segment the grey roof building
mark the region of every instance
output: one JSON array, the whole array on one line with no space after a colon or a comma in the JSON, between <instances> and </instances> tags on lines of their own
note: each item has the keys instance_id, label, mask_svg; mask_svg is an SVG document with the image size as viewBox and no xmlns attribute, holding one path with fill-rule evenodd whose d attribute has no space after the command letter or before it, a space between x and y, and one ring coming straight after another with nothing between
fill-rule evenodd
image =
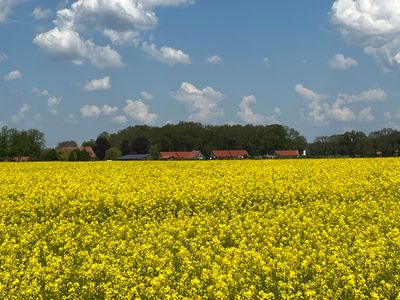
<instances>
[{"instance_id":1,"label":"grey roof building","mask_svg":"<svg viewBox=\"0 0 400 300\"><path fill-rule=\"evenodd\" d=\"M121 157L117 158L117 160L122 161L134 161L147 160L151 160L151 158L152 158L150 154L128 154L130 155L125 155Z\"/></svg>"}]
</instances>

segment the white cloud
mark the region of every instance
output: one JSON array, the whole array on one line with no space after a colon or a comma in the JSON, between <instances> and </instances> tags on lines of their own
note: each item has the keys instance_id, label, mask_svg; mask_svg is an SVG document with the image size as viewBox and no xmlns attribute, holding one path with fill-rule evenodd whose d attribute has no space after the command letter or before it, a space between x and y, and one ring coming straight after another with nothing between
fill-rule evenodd
<instances>
[{"instance_id":1,"label":"white cloud","mask_svg":"<svg viewBox=\"0 0 400 300\"><path fill-rule=\"evenodd\" d=\"M34 42L37 45L49 56L56 59L69 61L77 63L81 63L86 59L90 60L93 64L99 67L122 67L122 60L119 54L108 45L104 47L98 46L91 37L96 32L107 38L115 45L128 44L137 46L140 42L140 38L141 33L154 29L158 23L158 19L154 10L158 6L176 6L193 4L194 0L133 0L78 0L69 5L67 1L57 12L57 16L53 23L55 27L49 31L39 34L35 37ZM160 50L162 55L167 56L172 48L164 48ZM182 53L175 53L179 56Z\"/></svg>"},{"instance_id":2,"label":"white cloud","mask_svg":"<svg viewBox=\"0 0 400 300\"><path fill-rule=\"evenodd\" d=\"M55 107L59 105L61 103L62 99L61 97L53 97L53 96L48 98L48 107Z\"/></svg>"},{"instance_id":3,"label":"white cloud","mask_svg":"<svg viewBox=\"0 0 400 300\"><path fill-rule=\"evenodd\" d=\"M176 64L191 64L191 61L189 56L183 52L183 51L168 47L161 47L159 50L156 45L151 43L151 44L145 42L142 47L145 52L151 57L161 62L172 66Z\"/></svg>"},{"instance_id":4,"label":"white cloud","mask_svg":"<svg viewBox=\"0 0 400 300\"><path fill-rule=\"evenodd\" d=\"M33 88L33 92L39 96L47 98L47 104L49 112L54 115L58 115L58 111L57 108L61 103L63 98L61 97L52 96L49 92L48 90L40 90L39 88L35 87Z\"/></svg>"},{"instance_id":5,"label":"white cloud","mask_svg":"<svg viewBox=\"0 0 400 300\"><path fill-rule=\"evenodd\" d=\"M215 56L211 56L207 58L207 62L210 64L214 64L214 65L222 63L223 61L221 57L217 55L213 55Z\"/></svg>"},{"instance_id":6,"label":"white cloud","mask_svg":"<svg viewBox=\"0 0 400 300\"><path fill-rule=\"evenodd\" d=\"M140 100L134 101L136 100L127 100L126 102L127 104L123 109L127 116L136 121L146 124L151 124L155 123L158 118L158 115L150 112L149 107L149 106L144 103Z\"/></svg>"},{"instance_id":7,"label":"white cloud","mask_svg":"<svg viewBox=\"0 0 400 300\"><path fill-rule=\"evenodd\" d=\"M105 105L102 108L102 113L107 116L112 114L118 111L119 109L119 108L115 106Z\"/></svg>"},{"instance_id":8,"label":"white cloud","mask_svg":"<svg viewBox=\"0 0 400 300\"><path fill-rule=\"evenodd\" d=\"M91 92L96 91L103 91L111 89L111 84L110 77L106 76L106 77L99 79L97 79L87 82L88 83L84 86L84 90Z\"/></svg>"},{"instance_id":9,"label":"white cloud","mask_svg":"<svg viewBox=\"0 0 400 300\"><path fill-rule=\"evenodd\" d=\"M150 100L154 99L154 95L152 95L152 94L145 91L143 91L141 92L141 96L142 96L144 100Z\"/></svg>"},{"instance_id":10,"label":"white cloud","mask_svg":"<svg viewBox=\"0 0 400 300\"><path fill-rule=\"evenodd\" d=\"M274 110L273 114L269 116L264 116L258 113L255 113L251 107L251 105L255 103L257 98L253 95L243 97L242 101L239 106L240 110L238 111L237 115L244 123L255 124L259 124L263 123L274 124L280 123L278 118L281 116L281 112L280 108L276 107Z\"/></svg>"},{"instance_id":11,"label":"white cloud","mask_svg":"<svg viewBox=\"0 0 400 300\"><path fill-rule=\"evenodd\" d=\"M263 123L264 119L264 117L260 114L256 113L252 110L251 105L252 104L256 102L256 98L254 95L250 95L243 98L242 101L239 106L240 110L237 114L242 121L246 123L256 124Z\"/></svg>"},{"instance_id":12,"label":"white cloud","mask_svg":"<svg viewBox=\"0 0 400 300\"><path fill-rule=\"evenodd\" d=\"M22 2L22 0L0 0L0 24L5 23L12 12L12 8Z\"/></svg>"},{"instance_id":13,"label":"white cloud","mask_svg":"<svg viewBox=\"0 0 400 300\"><path fill-rule=\"evenodd\" d=\"M397 124L400 119L400 111L396 112L385 112L384 114L384 118L388 121L395 121ZM390 124L393 124L393 122L390 122ZM396 125L399 126L399 124ZM390 127L392 126L387 126Z\"/></svg>"},{"instance_id":14,"label":"white cloud","mask_svg":"<svg viewBox=\"0 0 400 300\"><path fill-rule=\"evenodd\" d=\"M142 0L140 1L145 8L153 8L159 6L171 6L176 7L182 5L191 5L195 3L195 0Z\"/></svg>"},{"instance_id":15,"label":"white cloud","mask_svg":"<svg viewBox=\"0 0 400 300\"><path fill-rule=\"evenodd\" d=\"M26 113L30 110L30 106L27 104L23 104L21 108L19 109L18 113L14 115L11 117L11 121L14 123L18 123L23 120L25 119Z\"/></svg>"},{"instance_id":16,"label":"white cloud","mask_svg":"<svg viewBox=\"0 0 400 300\"><path fill-rule=\"evenodd\" d=\"M75 125L79 123L76 119L74 114L69 114L67 118L65 118L65 122L69 124L73 124Z\"/></svg>"},{"instance_id":17,"label":"white cloud","mask_svg":"<svg viewBox=\"0 0 400 300\"><path fill-rule=\"evenodd\" d=\"M5 61L8 59L7 55L5 53L1 52L0 53L0 62Z\"/></svg>"},{"instance_id":18,"label":"white cloud","mask_svg":"<svg viewBox=\"0 0 400 300\"><path fill-rule=\"evenodd\" d=\"M269 61L269 59L270 58L266 57L262 59L262 63L265 65L268 65Z\"/></svg>"},{"instance_id":19,"label":"white cloud","mask_svg":"<svg viewBox=\"0 0 400 300\"><path fill-rule=\"evenodd\" d=\"M109 116L117 112L118 112L119 108L115 106L111 106L106 104L101 107L94 105L86 105L82 106L80 110L81 114L83 117L94 118L98 118L103 115L108 116Z\"/></svg>"},{"instance_id":20,"label":"white cloud","mask_svg":"<svg viewBox=\"0 0 400 300\"><path fill-rule=\"evenodd\" d=\"M398 0L335 0L331 10L331 22L338 27L342 35L346 40L359 45L364 48L364 52L368 55L373 55L377 60L385 69L389 66L400 64L400 35L400 6Z\"/></svg>"},{"instance_id":21,"label":"white cloud","mask_svg":"<svg viewBox=\"0 0 400 300\"><path fill-rule=\"evenodd\" d=\"M352 68L350 67L354 67L358 66L358 62L354 59L350 57L346 58L343 54L336 54L330 59L329 64L332 69L342 70L346 70Z\"/></svg>"},{"instance_id":22,"label":"white cloud","mask_svg":"<svg viewBox=\"0 0 400 300\"><path fill-rule=\"evenodd\" d=\"M52 10L48 8L35 7L32 13L32 15L36 20L40 20L50 18L53 14Z\"/></svg>"},{"instance_id":23,"label":"white cloud","mask_svg":"<svg viewBox=\"0 0 400 300\"><path fill-rule=\"evenodd\" d=\"M34 120L40 122L44 121L43 120L43 118L41 114L40 113L36 113L34 116Z\"/></svg>"},{"instance_id":24,"label":"white cloud","mask_svg":"<svg viewBox=\"0 0 400 300\"><path fill-rule=\"evenodd\" d=\"M369 107L362 109L358 114L358 120L364 122L373 122L375 120L375 116L371 113L372 109L371 107Z\"/></svg>"},{"instance_id":25,"label":"white cloud","mask_svg":"<svg viewBox=\"0 0 400 300\"><path fill-rule=\"evenodd\" d=\"M387 94L386 93L383 89L380 88L376 89L371 89L364 91L361 93L357 95L353 95L341 94L338 95L338 98L347 103L362 102L383 102L388 99L387 98Z\"/></svg>"},{"instance_id":26,"label":"white cloud","mask_svg":"<svg viewBox=\"0 0 400 300\"><path fill-rule=\"evenodd\" d=\"M356 121L369 122L373 121L375 117L373 116L371 107L364 108L357 113L356 113L346 105L359 102L365 103L380 102L387 100L387 95L385 91L381 89L371 89L356 95L339 94L333 104L326 103L328 96L322 94L318 94L311 90L306 88L301 83L295 86L295 91L304 98L309 101L308 106L309 112L308 116L311 121L318 124L327 124L331 121L347 122Z\"/></svg>"},{"instance_id":27,"label":"white cloud","mask_svg":"<svg viewBox=\"0 0 400 300\"><path fill-rule=\"evenodd\" d=\"M126 116L122 115L116 115L118 116L115 116L112 118L112 122L115 123L120 124L124 124L128 122L128 120Z\"/></svg>"},{"instance_id":28,"label":"white cloud","mask_svg":"<svg viewBox=\"0 0 400 300\"><path fill-rule=\"evenodd\" d=\"M18 80L22 78L22 75L20 71L18 70L15 70L11 71L3 77L5 81L11 81Z\"/></svg>"},{"instance_id":29,"label":"white cloud","mask_svg":"<svg viewBox=\"0 0 400 300\"><path fill-rule=\"evenodd\" d=\"M51 59L62 61L69 61L75 64L82 64L87 59L94 65L99 68L118 68L123 66L122 57L108 45L104 47L96 46L91 40L83 41L78 32L67 28L63 29L56 27L47 32L39 34L34 38L33 43L43 50Z\"/></svg>"},{"instance_id":30,"label":"white cloud","mask_svg":"<svg viewBox=\"0 0 400 300\"><path fill-rule=\"evenodd\" d=\"M91 105L85 105L80 108L81 115L84 117L91 118L98 118L101 116L102 112L101 108L97 107L99 106Z\"/></svg>"},{"instance_id":31,"label":"white cloud","mask_svg":"<svg viewBox=\"0 0 400 300\"><path fill-rule=\"evenodd\" d=\"M224 95L221 92L217 91L210 87L207 87L202 90L198 89L192 84L185 82L183 82L179 90L175 92L170 92L170 95L174 98L180 103L186 106L189 113L188 119L195 121L205 121L218 118L223 117L224 113L223 109L219 108L219 103L224 99Z\"/></svg>"}]
</instances>

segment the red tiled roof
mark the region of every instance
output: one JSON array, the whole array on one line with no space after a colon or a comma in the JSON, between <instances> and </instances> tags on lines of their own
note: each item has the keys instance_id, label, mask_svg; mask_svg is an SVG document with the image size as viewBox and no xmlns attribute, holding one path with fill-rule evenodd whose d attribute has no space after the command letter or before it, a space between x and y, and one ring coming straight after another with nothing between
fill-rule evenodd
<instances>
[{"instance_id":1,"label":"red tiled roof","mask_svg":"<svg viewBox=\"0 0 400 300\"><path fill-rule=\"evenodd\" d=\"M185 151L181 151L179 152L160 152L160 158L163 159L193 159L197 158L202 155L200 151L189 151L191 152Z\"/></svg>"},{"instance_id":2,"label":"red tiled roof","mask_svg":"<svg viewBox=\"0 0 400 300\"><path fill-rule=\"evenodd\" d=\"M213 152L212 150L212 155L217 158L234 158L245 157L249 156L248 152L245 150L214 150Z\"/></svg>"},{"instance_id":3,"label":"red tiled roof","mask_svg":"<svg viewBox=\"0 0 400 300\"><path fill-rule=\"evenodd\" d=\"M298 157L299 155L299 151L297 150L276 150L275 153L276 156L283 157Z\"/></svg>"},{"instance_id":4,"label":"red tiled roof","mask_svg":"<svg viewBox=\"0 0 400 300\"><path fill-rule=\"evenodd\" d=\"M88 146L89 147L65 147L57 148L56 150L59 152L70 152L74 150L86 151L89 154L89 158L93 159L96 158L96 155L92 147Z\"/></svg>"}]
</instances>

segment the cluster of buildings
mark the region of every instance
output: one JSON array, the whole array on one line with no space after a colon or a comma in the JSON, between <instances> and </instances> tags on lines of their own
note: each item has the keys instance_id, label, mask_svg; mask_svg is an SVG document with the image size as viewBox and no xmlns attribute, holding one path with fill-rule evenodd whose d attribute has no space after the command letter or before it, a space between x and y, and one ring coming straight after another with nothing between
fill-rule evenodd
<instances>
[{"instance_id":1,"label":"cluster of buildings","mask_svg":"<svg viewBox=\"0 0 400 300\"><path fill-rule=\"evenodd\" d=\"M239 159L259 158L257 159L272 158L297 158L305 155L305 152L301 153L296 150L277 150L268 155L256 157L251 157L246 150L213 150L210 157L206 157L201 151L194 150L192 151L182 151L160 152L159 156L159 160L209 160L207 159L216 160ZM61 147L56 149L57 154L59 155L68 157L69 153L75 150L84 151L88 153L89 160L96 160L97 158L95 153L92 147ZM124 161L132 161L151 160L155 158L150 154L129 154L118 158L115 160ZM32 161L30 157L21 156L23 157L13 157L7 161L22 162Z\"/></svg>"},{"instance_id":2,"label":"cluster of buildings","mask_svg":"<svg viewBox=\"0 0 400 300\"><path fill-rule=\"evenodd\" d=\"M195 150L191 151L182 151L160 152L159 160L204 160L209 159L216 160L239 159L245 159L252 158L246 150L216 150L212 151L211 156L207 157L199 151ZM305 153L301 153L297 150L276 150L269 155L258 157L256 158L297 158L305 155ZM154 158L149 154L130 154L121 157L117 159L122 161L145 160L150 160Z\"/></svg>"}]
</instances>

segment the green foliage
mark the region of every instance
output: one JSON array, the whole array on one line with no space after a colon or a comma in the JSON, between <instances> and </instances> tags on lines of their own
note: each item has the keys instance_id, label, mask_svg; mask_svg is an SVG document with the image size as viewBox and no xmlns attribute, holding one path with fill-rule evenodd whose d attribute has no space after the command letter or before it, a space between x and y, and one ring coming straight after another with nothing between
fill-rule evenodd
<instances>
[{"instance_id":1,"label":"green foliage","mask_svg":"<svg viewBox=\"0 0 400 300\"><path fill-rule=\"evenodd\" d=\"M122 154L121 150L117 147L113 147L107 150L106 149L105 155L105 159L108 160L114 160L122 156Z\"/></svg>"},{"instance_id":2,"label":"green foliage","mask_svg":"<svg viewBox=\"0 0 400 300\"><path fill-rule=\"evenodd\" d=\"M43 159L46 161L58 161L58 155L55 149L48 149L44 155Z\"/></svg>"},{"instance_id":3,"label":"green foliage","mask_svg":"<svg viewBox=\"0 0 400 300\"><path fill-rule=\"evenodd\" d=\"M82 151L78 149L73 149L75 150L70 151L68 157L68 161L88 161L89 159L89 154L85 151L84 150Z\"/></svg>"},{"instance_id":4,"label":"green foliage","mask_svg":"<svg viewBox=\"0 0 400 300\"><path fill-rule=\"evenodd\" d=\"M106 153L106 152L110 147L111 149L111 145L108 138L108 133L107 135L104 131L96 140L93 149L96 155L99 160L104 160Z\"/></svg>"},{"instance_id":5,"label":"green foliage","mask_svg":"<svg viewBox=\"0 0 400 300\"><path fill-rule=\"evenodd\" d=\"M305 138L296 130L280 125L273 125L259 126L249 125L243 126L239 125L205 126L200 123L190 122L181 122L175 125L169 124L162 127L136 126L127 128L115 134L109 135L109 139L113 147L120 147L123 154L129 154L129 141L132 141L131 152L138 153L146 153L151 152L152 155L160 151L184 151L199 150L208 157L213 149L246 149L253 155L262 155L276 149L290 149L301 150L305 148L307 143ZM148 147L138 145L138 141L145 141L145 138L149 143Z\"/></svg>"},{"instance_id":6,"label":"green foliage","mask_svg":"<svg viewBox=\"0 0 400 300\"><path fill-rule=\"evenodd\" d=\"M4 160L11 157L16 157L29 156L32 160L36 160L40 159L42 151L45 145L44 134L36 129L32 129L19 131L15 129L11 128L3 127L0 133L0 160Z\"/></svg>"}]
</instances>

